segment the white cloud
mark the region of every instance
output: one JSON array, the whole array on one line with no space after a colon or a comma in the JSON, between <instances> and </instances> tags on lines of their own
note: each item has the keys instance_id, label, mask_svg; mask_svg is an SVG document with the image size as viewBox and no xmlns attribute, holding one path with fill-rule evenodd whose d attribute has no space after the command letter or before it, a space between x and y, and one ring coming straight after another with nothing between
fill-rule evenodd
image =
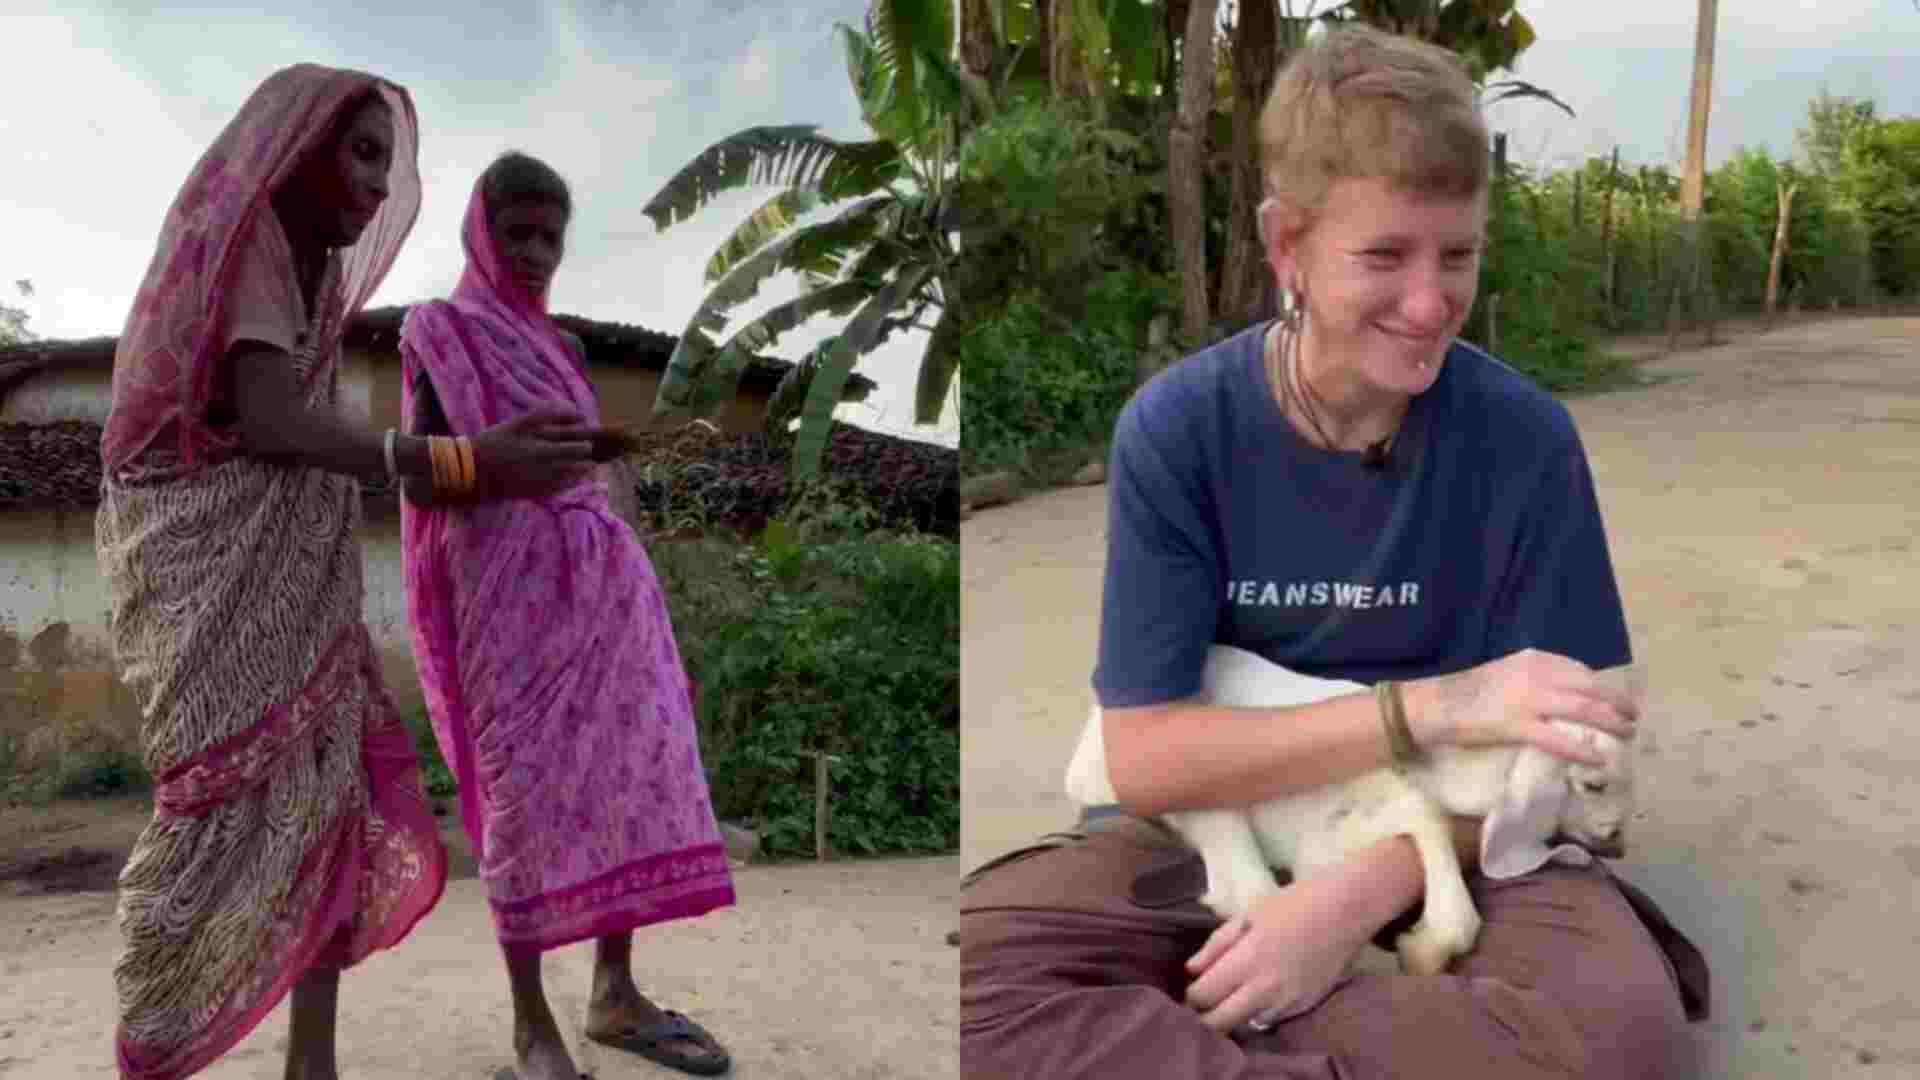
<instances>
[{"instance_id":1,"label":"white cloud","mask_svg":"<svg viewBox=\"0 0 1920 1080\"><path fill-rule=\"evenodd\" d=\"M770 96L778 81L778 57L774 43L766 37L760 35L751 41L745 53L735 68L734 92L744 96L765 98Z\"/></svg>"}]
</instances>

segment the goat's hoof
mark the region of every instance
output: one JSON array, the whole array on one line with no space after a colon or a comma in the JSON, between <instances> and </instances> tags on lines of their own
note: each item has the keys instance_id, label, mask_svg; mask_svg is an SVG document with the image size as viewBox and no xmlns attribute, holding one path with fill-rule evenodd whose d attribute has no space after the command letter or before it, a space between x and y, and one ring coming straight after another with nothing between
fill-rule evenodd
<instances>
[{"instance_id":1,"label":"goat's hoof","mask_svg":"<svg viewBox=\"0 0 1920 1080\"><path fill-rule=\"evenodd\" d=\"M1434 975L1443 973L1455 958L1471 951L1477 932L1464 935L1446 932L1426 922L1422 922L1400 936L1396 943L1402 971L1410 975Z\"/></svg>"}]
</instances>

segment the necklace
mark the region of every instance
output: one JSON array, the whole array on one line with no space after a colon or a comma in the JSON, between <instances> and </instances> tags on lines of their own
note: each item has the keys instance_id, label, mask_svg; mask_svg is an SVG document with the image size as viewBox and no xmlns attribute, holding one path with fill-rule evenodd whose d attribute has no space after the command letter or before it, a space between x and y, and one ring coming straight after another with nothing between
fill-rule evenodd
<instances>
[{"instance_id":1,"label":"necklace","mask_svg":"<svg viewBox=\"0 0 1920 1080\"><path fill-rule=\"evenodd\" d=\"M1310 425L1322 448L1334 452L1341 450L1326 432L1318 414L1325 406L1304 376L1299 363L1299 330L1276 325L1267 338L1265 353L1267 374L1277 389L1284 415L1289 403L1297 402L1298 409ZM1394 431L1367 445L1362 452L1363 462L1372 467L1383 467L1398 432L1397 427ZM1278 344L1284 338L1285 346Z\"/></svg>"}]
</instances>

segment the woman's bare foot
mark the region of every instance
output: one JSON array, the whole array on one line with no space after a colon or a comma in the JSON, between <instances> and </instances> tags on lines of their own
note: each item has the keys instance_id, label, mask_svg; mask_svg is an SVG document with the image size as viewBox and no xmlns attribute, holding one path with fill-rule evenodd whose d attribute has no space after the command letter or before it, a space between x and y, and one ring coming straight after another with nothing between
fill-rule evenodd
<instances>
[{"instance_id":1,"label":"woman's bare foot","mask_svg":"<svg viewBox=\"0 0 1920 1080\"><path fill-rule=\"evenodd\" d=\"M538 953L528 954L508 951L507 965L512 992L514 1020L513 1042L516 1059L516 1080L578 1080L579 1073L567 1049L559 1028L544 994L541 977L541 959Z\"/></svg>"},{"instance_id":2,"label":"woman's bare foot","mask_svg":"<svg viewBox=\"0 0 1920 1080\"><path fill-rule=\"evenodd\" d=\"M516 1015L514 1038L516 1058L516 1080L577 1080L579 1073L552 1016L549 1011L542 1019L530 1020Z\"/></svg>"}]
</instances>

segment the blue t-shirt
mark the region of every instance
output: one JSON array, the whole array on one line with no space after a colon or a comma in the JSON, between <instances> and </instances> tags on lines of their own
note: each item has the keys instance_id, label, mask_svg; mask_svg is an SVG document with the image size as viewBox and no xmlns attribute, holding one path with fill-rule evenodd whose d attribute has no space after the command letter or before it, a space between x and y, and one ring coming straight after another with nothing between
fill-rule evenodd
<instances>
[{"instance_id":1,"label":"blue t-shirt","mask_svg":"<svg viewBox=\"0 0 1920 1080\"><path fill-rule=\"evenodd\" d=\"M1103 708L1146 706L1190 697L1198 691L1207 649L1215 643L1247 649L1302 674L1370 683L1383 678L1415 678L1461 670L1531 646L1567 656L1599 669L1631 660L1626 623L1585 451L1567 409L1522 375L1465 342L1452 345L1434 385L1412 401L1385 470L1368 469L1358 453L1327 451L1300 438L1271 395L1262 360L1263 323L1185 359L1152 379L1135 394L1117 420L1111 454L1108 553L1094 689Z\"/></svg>"}]
</instances>

